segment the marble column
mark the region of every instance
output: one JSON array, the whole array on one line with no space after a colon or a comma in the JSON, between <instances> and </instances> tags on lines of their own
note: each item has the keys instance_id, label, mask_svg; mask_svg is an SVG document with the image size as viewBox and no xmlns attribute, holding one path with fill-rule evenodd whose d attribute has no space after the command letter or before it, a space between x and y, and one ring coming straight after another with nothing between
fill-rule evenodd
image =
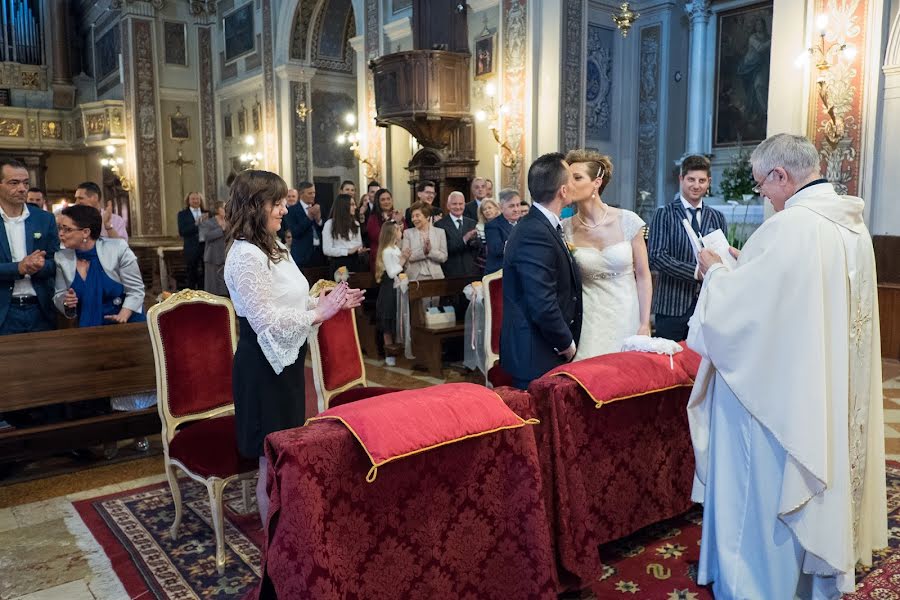
<instances>
[{"instance_id":1,"label":"marble column","mask_svg":"<svg viewBox=\"0 0 900 600\"><path fill-rule=\"evenodd\" d=\"M56 15L54 19L50 19L52 46L52 72L51 85L53 92L53 108L70 109L74 107L75 93L75 87L72 80L69 59L69 39L68 0L53 0L51 3L50 14Z\"/></svg>"},{"instance_id":2,"label":"marble column","mask_svg":"<svg viewBox=\"0 0 900 600\"><path fill-rule=\"evenodd\" d=\"M198 56L199 76L201 151L203 171L203 185L208 207L212 207L217 200L218 186L219 180L217 174L218 160L216 150L216 122L213 80L212 26L201 25L197 28L198 36Z\"/></svg>"},{"instance_id":3,"label":"marble column","mask_svg":"<svg viewBox=\"0 0 900 600\"><path fill-rule=\"evenodd\" d=\"M711 0L693 0L686 3L684 8L690 19L690 62L688 72L688 106L687 141L686 154L701 154L706 152L707 146L704 139L707 116L704 109L705 104L704 97L711 92L708 88L705 68L706 56L707 27L710 16L709 5Z\"/></svg>"}]
</instances>

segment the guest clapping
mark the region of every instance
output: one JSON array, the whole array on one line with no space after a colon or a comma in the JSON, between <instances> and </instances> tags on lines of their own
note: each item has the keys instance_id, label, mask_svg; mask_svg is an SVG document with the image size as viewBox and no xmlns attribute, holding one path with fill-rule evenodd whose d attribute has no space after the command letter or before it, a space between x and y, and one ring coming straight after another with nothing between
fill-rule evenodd
<instances>
[{"instance_id":1,"label":"guest clapping","mask_svg":"<svg viewBox=\"0 0 900 600\"><path fill-rule=\"evenodd\" d=\"M375 260L378 250L378 242L380 238L380 232L383 224L388 221L393 221L397 223L402 223L400 213L395 209L391 192L387 188L382 188L375 192L374 199L375 210L370 215L368 219L366 228L371 249L370 256L370 269L373 273L375 269Z\"/></svg>"},{"instance_id":2,"label":"guest clapping","mask_svg":"<svg viewBox=\"0 0 900 600\"><path fill-rule=\"evenodd\" d=\"M227 288L224 281L224 266L226 253L225 242L225 232L227 225L225 218L225 203L219 200L215 205L215 216L201 222L199 228L205 239L205 244L203 252L204 266L204 290L210 293L222 296L228 296Z\"/></svg>"},{"instance_id":3,"label":"guest clapping","mask_svg":"<svg viewBox=\"0 0 900 600\"><path fill-rule=\"evenodd\" d=\"M448 216L436 223L435 227L444 231L446 239L447 258L443 265L443 272L446 277L481 276L476 266L476 258L480 245L480 241L477 235L476 221L464 216L465 204L465 198L461 192L453 191L447 199ZM484 199L482 206L488 201Z\"/></svg>"},{"instance_id":4,"label":"guest clapping","mask_svg":"<svg viewBox=\"0 0 900 600\"><path fill-rule=\"evenodd\" d=\"M411 218L415 228L404 230L403 239L403 250L409 250L409 261L407 267L407 273L411 281L430 279L444 279L444 273L441 266L447 259L447 245L445 231L432 225L430 221L430 207L424 203L415 203L411 209Z\"/></svg>"},{"instance_id":5,"label":"guest clapping","mask_svg":"<svg viewBox=\"0 0 900 600\"><path fill-rule=\"evenodd\" d=\"M59 311L70 316L76 314L80 327L98 326L115 323L140 322L147 320L143 312L144 294L144 285L135 255L124 240L113 238L100 238L103 220L99 211L91 206L75 204L62 210L58 227L60 238L65 247L56 253L56 287L54 301Z\"/></svg>"},{"instance_id":6,"label":"guest clapping","mask_svg":"<svg viewBox=\"0 0 900 600\"><path fill-rule=\"evenodd\" d=\"M329 262L329 270L334 271L341 267L345 267L352 272L363 270L359 257L369 251L363 246L359 224L356 217L357 209L357 202L348 194L339 194L335 200L332 210L332 218L325 223L323 229L323 251Z\"/></svg>"}]
</instances>

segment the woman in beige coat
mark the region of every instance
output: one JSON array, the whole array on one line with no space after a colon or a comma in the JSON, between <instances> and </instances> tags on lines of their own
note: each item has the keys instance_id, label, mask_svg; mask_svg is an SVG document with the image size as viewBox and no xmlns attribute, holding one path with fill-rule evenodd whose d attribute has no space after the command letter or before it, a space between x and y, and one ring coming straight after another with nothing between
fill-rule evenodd
<instances>
[{"instance_id":1,"label":"woman in beige coat","mask_svg":"<svg viewBox=\"0 0 900 600\"><path fill-rule=\"evenodd\" d=\"M423 202L416 202L411 208L411 218L414 228L404 230L402 249L403 254L408 257L406 272L410 281L445 278L441 265L447 260L447 248L445 232L441 229L433 226L430 221L431 207Z\"/></svg>"}]
</instances>

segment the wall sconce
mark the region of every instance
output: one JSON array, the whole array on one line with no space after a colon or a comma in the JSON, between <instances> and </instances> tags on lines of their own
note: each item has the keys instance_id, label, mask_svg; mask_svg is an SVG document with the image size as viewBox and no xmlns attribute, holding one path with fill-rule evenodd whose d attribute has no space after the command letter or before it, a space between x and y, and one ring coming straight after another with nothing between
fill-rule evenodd
<instances>
[{"instance_id":1,"label":"wall sconce","mask_svg":"<svg viewBox=\"0 0 900 600\"><path fill-rule=\"evenodd\" d=\"M302 101L296 106L295 111L301 122L305 122L309 114L314 110L306 105L305 101Z\"/></svg>"},{"instance_id":2,"label":"wall sconce","mask_svg":"<svg viewBox=\"0 0 900 600\"><path fill-rule=\"evenodd\" d=\"M634 23L641 15L632 11L629 6L630 2L622 2L620 6L619 13L612 13L611 17L622 34L623 38L627 37L629 31Z\"/></svg>"},{"instance_id":3,"label":"wall sconce","mask_svg":"<svg viewBox=\"0 0 900 600\"><path fill-rule=\"evenodd\" d=\"M365 168L365 177L369 180L379 179L379 169L372 161L367 158L362 156L359 149L360 145L360 136L358 131L354 127L356 124L356 116L352 113L347 113L344 118L345 124L352 129L346 130L337 136L336 140L339 145L348 145L354 156Z\"/></svg>"},{"instance_id":4,"label":"wall sconce","mask_svg":"<svg viewBox=\"0 0 900 600\"><path fill-rule=\"evenodd\" d=\"M106 156L101 158L100 162L103 167L108 168L113 174L119 178L122 189L127 192L131 190L131 183L122 170L124 167L124 159L116 153L116 147L108 144L105 148Z\"/></svg>"},{"instance_id":5,"label":"wall sconce","mask_svg":"<svg viewBox=\"0 0 900 600\"><path fill-rule=\"evenodd\" d=\"M477 111L475 115L476 119L481 122L488 121L488 127L501 150L500 155L500 160L502 164L513 172L517 171L521 158L520 154L508 144L508 140L502 138L500 134L500 119L503 114L507 114L509 110L508 106L503 104L497 105L495 101L496 91L496 87L491 81L484 85L484 93L489 99L489 103L485 109Z\"/></svg>"},{"instance_id":6,"label":"wall sconce","mask_svg":"<svg viewBox=\"0 0 900 600\"><path fill-rule=\"evenodd\" d=\"M239 156L240 162L250 169L256 169L263 157L262 153L255 150L256 141L254 135L246 135L244 139L244 144L247 148L247 150Z\"/></svg>"},{"instance_id":7,"label":"wall sconce","mask_svg":"<svg viewBox=\"0 0 900 600\"><path fill-rule=\"evenodd\" d=\"M855 57L856 49L840 40L828 44L826 40L828 21L828 15L822 14L817 17L816 22L819 38L818 44L811 46L798 57L795 63L798 68L802 67L812 58L816 59L815 65L818 71L816 82L818 96L822 103L829 120L825 127L824 134L829 143L835 147L845 134L845 126L843 118L838 112L829 89L828 78L828 73L835 64L835 58L842 58L849 61Z\"/></svg>"}]
</instances>

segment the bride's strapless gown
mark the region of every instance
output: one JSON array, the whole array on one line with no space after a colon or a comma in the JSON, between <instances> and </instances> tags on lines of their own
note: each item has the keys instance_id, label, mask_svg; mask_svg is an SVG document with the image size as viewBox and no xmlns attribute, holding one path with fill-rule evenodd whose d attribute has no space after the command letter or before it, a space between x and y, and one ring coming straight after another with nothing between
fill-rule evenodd
<instances>
[{"instance_id":1,"label":"bride's strapless gown","mask_svg":"<svg viewBox=\"0 0 900 600\"><path fill-rule=\"evenodd\" d=\"M608 353L619 352L625 338L636 334L640 325L639 305L634 270L631 240L645 223L636 214L623 210L620 219L624 240L601 249L582 246L577 246L573 254L581 276L583 313L581 334L574 361ZM563 224L567 239L572 240L572 224L569 218Z\"/></svg>"}]
</instances>

